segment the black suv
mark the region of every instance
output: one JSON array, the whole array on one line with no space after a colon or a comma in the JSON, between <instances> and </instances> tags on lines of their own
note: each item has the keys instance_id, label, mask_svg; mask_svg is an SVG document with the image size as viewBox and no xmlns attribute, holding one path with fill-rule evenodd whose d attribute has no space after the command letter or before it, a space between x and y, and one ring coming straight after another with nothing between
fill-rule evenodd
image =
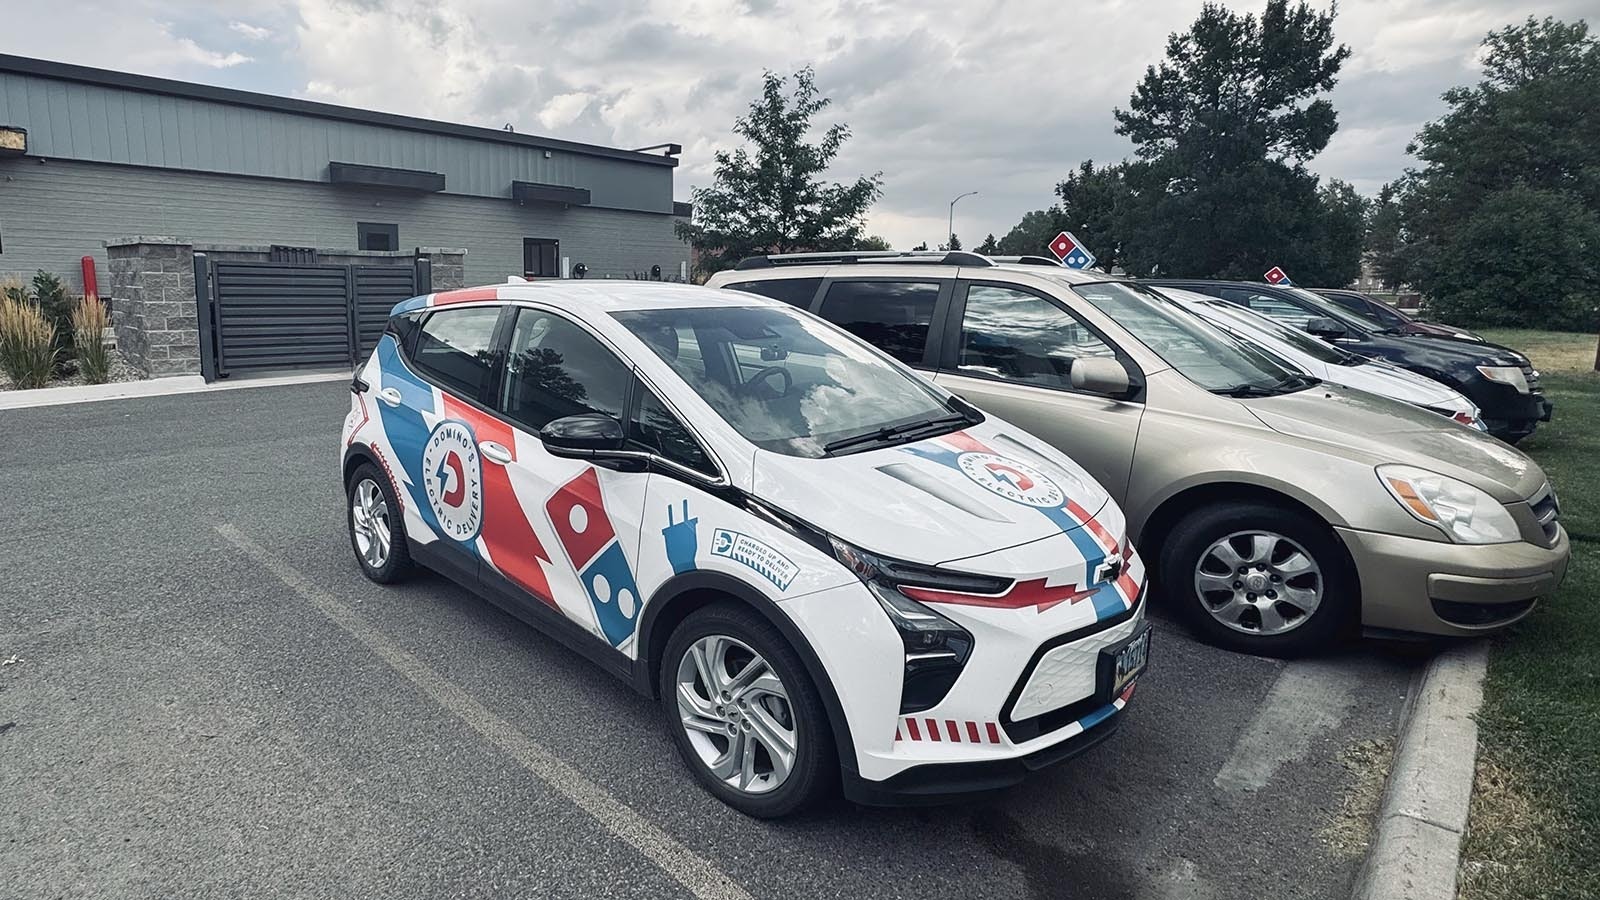
<instances>
[{"instance_id":1,"label":"black suv","mask_svg":"<svg viewBox=\"0 0 1600 900\"><path fill-rule=\"evenodd\" d=\"M1312 334L1348 350L1387 361L1450 386L1477 404L1489 433L1512 444L1534 432L1539 422L1550 420L1554 405L1544 397L1536 370L1524 355L1498 345L1438 336L1384 333L1370 322L1309 291L1260 283L1177 279L1147 279L1149 285L1177 287L1217 297Z\"/></svg>"}]
</instances>

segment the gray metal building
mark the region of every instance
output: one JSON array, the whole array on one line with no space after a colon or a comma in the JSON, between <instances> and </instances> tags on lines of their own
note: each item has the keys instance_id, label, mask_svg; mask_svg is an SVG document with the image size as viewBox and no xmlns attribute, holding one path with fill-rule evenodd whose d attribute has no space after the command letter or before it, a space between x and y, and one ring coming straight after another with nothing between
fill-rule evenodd
<instances>
[{"instance_id":1,"label":"gray metal building","mask_svg":"<svg viewBox=\"0 0 1600 900\"><path fill-rule=\"evenodd\" d=\"M106 240L128 235L170 235L193 243L312 248L324 251L407 251L417 247L466 248L466 283L500 282L508 275L560 277L565 263L586 265L589 277L627 277L659 267L663 277L676 277L688 263L688 248L674 237L673 172L678 161L671 155L630 151L0 54L0 199L0 277L52 270L80 289L79 259L96 256L105 294Z\"/></svg>"}]
</instances>

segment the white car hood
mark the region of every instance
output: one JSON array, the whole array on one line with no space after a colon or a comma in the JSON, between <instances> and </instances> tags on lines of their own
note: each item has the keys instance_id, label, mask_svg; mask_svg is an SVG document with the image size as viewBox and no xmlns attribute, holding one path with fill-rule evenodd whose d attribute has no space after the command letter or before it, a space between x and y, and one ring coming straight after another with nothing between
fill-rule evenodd
<instances>
[{"instance_id":1,"label":"white car hood","mask_svg":"<svg viewBox=\"0 0 1600 900\"><path fill-rule=\"evenodd\" d=\"M835 536L874 553L925 564L937 564L1003 549L1078 529L1109 503L1109 494L1073 460L1011 425L993 418L953 434L840 456L814 459L757 451L752 488L757 497Z\"/></svg>"},{"instance_id":2,"label":"white car hood","mask_svg":"<svg viewBox=\"0 0 1600 900\"><path fill-rule=\"evenodd\" d=\"M1353 366L1328 366L1328 381L1427 408L1476 413L1476 408L1467 398L1445 384L1382 362L1371 361Z\"/></svg>"}]
</instances>

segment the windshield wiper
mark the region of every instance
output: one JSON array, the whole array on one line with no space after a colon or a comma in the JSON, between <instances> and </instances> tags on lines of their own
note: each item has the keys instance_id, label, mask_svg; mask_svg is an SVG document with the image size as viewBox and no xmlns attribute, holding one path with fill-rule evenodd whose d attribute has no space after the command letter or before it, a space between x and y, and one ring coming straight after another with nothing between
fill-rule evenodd
<instances>
[{"instance_id":1,"label":"windshield wiper","mask_svg":"<svg viewBox=\"0 0 1600 900\"><path fill-rule=\"evenodd\" d=\"M883 428L827 443L822 447L825 453L832 453L852 447L870 443L883 442L914 433L959 424L970 424L973 420L966 413L956 413Z\"/></svg>"},{"instance_id":2,"label":"windshield wiper","mask_svg":"<svg viewBox=\"0 0 1600 900\"><path fill-rule=\"evenodd\" d=\"M1212 393L1238 398L1269 397L1301 390L1321 383L1320 379L1298 373L1293 373L1271 386L1265 386L1245 383L1213 390Z\"/></svg>"}]
</instances>

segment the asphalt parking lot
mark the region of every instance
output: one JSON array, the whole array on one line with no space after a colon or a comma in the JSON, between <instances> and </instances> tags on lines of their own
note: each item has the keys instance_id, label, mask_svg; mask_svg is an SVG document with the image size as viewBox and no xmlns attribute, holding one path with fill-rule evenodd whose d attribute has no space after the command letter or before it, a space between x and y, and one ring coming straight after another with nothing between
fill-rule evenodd
<instances>
[{"instance_id":1,"label":"asphalt parking lot","mask_svg":"<svg viewBox=\"0 0 1600 900\"><path fill-rule=\"evenodd\" d=\"M1381 773L1370 761L1393 736L1418 657L1367 644L1294 665L1215 651L1160 618L1151 667L1116 738L992 800L921 810L862 809L843 802L790 822L749 821L703 793L679 763L656 708L555 642L436 576L388 590L364 580L349 552L337 475L338 425L349 406L343 384L326 383L0 412L0 458L6 461L0 528L0 781L0 867L7 896L762 897L1348 897Z\"/></svg>"}]
</instances>

